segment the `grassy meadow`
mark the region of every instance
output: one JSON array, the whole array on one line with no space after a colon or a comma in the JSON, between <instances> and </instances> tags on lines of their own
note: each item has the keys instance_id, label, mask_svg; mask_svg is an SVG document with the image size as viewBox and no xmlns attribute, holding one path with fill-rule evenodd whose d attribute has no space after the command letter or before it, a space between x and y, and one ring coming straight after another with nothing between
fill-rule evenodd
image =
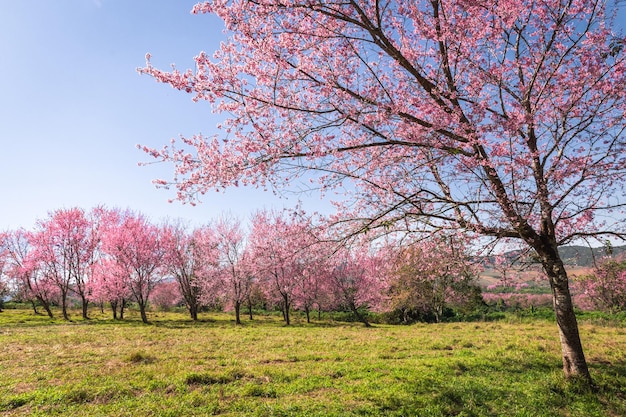
<instances>
[{"instance_id":1,"label":"grassy meadow","mask_svg":"<svg viewBox=\"0 0 626 417\"><path fill-rule=\"evenodd\" d=\"M203 314L196 324L181 313L152 313L150 325L143 325L133 311L125 321L115 321L93 309L92 319L84 322L76 311L71 322L34 315L30 310L8 309L0 314L0 416L207 416L527 416L626 416L626 329L622 324L588 319L581 322L581 334L597 389L592 393L563 380L556 324L551 320L510 315L498 321L463 323L419 324L408 326L377 325L368 329L359 324L324 321L307 324L297 316L294 324L286 328L277 316L260 316L237 327L229 314Z\"/></svg>"}]
</instances>

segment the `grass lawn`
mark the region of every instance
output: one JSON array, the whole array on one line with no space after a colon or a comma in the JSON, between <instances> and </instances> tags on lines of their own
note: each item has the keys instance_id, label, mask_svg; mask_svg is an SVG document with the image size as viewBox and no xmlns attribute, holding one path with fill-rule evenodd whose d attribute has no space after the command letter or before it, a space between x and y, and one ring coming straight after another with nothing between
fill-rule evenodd
<instances>
[{"instance_id":1,"label":"grass lawn","mask_svg":"<svg viewBox=\"0 0 626 417\"><path fill-rule=\"evenodd\" d=\"M453 323L404 326L377 325L369 330L357 324L326 321L308 324L297 317L293 326L285 327L277 316L260 316L237 327L229 314L205 314L197 324L178 313L152 313L150 325L144 325L132 313L126 321L114 322L94 309L90 321L81 320L78 312L73 312L74 321L51 320L27 310L6 310L0 314L0 416L206 416L382 416L626 416L626 329L617 325L581 322L581 333L591 371L598 388L593 394L563 380L556 323L543 319L517 319L513 315L497 322Z\"/></svg>"}]
</instances>

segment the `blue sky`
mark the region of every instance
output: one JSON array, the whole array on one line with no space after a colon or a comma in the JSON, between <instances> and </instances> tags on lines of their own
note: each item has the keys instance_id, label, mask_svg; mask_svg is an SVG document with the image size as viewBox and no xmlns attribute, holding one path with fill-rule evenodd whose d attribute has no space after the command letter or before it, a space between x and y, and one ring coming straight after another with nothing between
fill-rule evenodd
<instances>
[{"instance_id":1,"label":"blue sky","mask_svg":"<svg viewBox=\"0 0 626 417\"><path fill-rule=\"evenodd\" d=\"M206 195L198 207L167 202L175 192L155 189L150 180L156 178L172 178L172 166L162 164L139 168L138 161L150 161L149 157L134 147L138 143L159 148L180 134L213 133L218 120L212 117L207 103L192 103L191 96L156 83L151 77L138 75L136 68L144 65L146 52L151 52L154 66L165 69L174 62L181 70L193 66L193 57L201 51L213 52L224 38L221 21L213 16L189 14L196 0L34 0L30 1L0 0L0 194L0 230L31 227L51 210L76 206L90 209L97 204L138 210L156 221L169 217L187 219L193 224L202 224L224 212L229 212L244 219L256 209L295 205L297 197L279 199L272 194L253 189L235 189ZM313 198L313 206L320 204L318 198Z\"/></svg>"}]
</instances>

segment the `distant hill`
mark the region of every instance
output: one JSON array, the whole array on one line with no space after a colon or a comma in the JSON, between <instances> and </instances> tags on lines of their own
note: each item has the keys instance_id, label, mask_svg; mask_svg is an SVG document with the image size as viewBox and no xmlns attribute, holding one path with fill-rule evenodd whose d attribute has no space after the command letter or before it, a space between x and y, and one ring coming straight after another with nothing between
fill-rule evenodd
<instances>
[{"instance_id":1,"label":"distant hill","mask_svg":"<svg viewBox=\"0 0 626 417\"><path fill-rule=\"evenodd\" d=\"M606 255L607 257L606 248L602 247L596 248L591 248L584 246L565 246L558 249L569 273L579 273L586 268L590 268L594 266L594 256L597 263ZM497 284L500 280L501 272L493 267L494 257L485 257L483 260L484 271L480 274L480 284L486 287L493 284ZM517 271L517 278L529 283L535 279L540 268L539 264L531 264L525 263L523 267ZM626 259L626 246L618 246L612 248L612 258ZM521 255L521 251L511 251L504 254L514 265L523 266L515 262ZM537 287L544 287L549 293L549 288L546 281L542 285L534 282L530 286Z\"/></svg>"},{"instance_id":2,"label":"distant hill","mask_svg":"<svg viewBox=\"0 0 626 417\"><path fill-rule=\"evenodd\" d=\"M559 248L559 252L565 264L569 266L589 267L593 267L594 257L597 261L608 254L605 247L591 248L583 246L564 246ZM620 255L626 252L626 246L617 246L612 248L612 256L615 257Z\"/></svg>"},{"instance_id":3,"label":"distant hill","mask_svg":"<svg viewBox=\"0 0 626 417\"><path fill-rule=\"evenodd\" d=\"M564 246L559 248L559 252L566 266L571 267L593 267L594 263L594 259L598 262L602 257L607 256L607 249L604 247L591 248L584 246ZM518 249L514 251L507 252L503 255L515 265L522 254ZM626 253L626 246L616 246L611 248L612 250L611 257L623 257ZM492 255L487 257L483 258L484 265L488 268L490 268L495 259Z\"/></svg>"}]
</instances>

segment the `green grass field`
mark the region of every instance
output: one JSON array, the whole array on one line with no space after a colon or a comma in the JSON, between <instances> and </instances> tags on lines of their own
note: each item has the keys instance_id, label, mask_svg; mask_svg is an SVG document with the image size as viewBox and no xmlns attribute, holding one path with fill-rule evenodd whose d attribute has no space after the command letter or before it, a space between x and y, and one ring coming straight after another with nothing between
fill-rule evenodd
<instances>
[{"instance_id":1,"label":"green grass field","mask_svg":"<svg viewBox=\"0 0 626 417\"><path fill-rule=\"evenodd\" d=\"M598 392L588 392L563 380L556 324L546 319L521 319L511 316L496 322L455 323L402 326L377 325L369 330L357 324L326 321L309 324L300 319L288 328L275 316L260 316L237 327L229 314L205 314L197 324L178 313L152 313L150 325L143 325L132 313L126 321L115 322L93 310L91 320L67 322L36 315L27 310L6 310L0 314L0 415L7 416L207 416L304 416L625 416L626 408L626 329L621 326L582 321L581 334Z\"/></svg>"}]
</instances>

